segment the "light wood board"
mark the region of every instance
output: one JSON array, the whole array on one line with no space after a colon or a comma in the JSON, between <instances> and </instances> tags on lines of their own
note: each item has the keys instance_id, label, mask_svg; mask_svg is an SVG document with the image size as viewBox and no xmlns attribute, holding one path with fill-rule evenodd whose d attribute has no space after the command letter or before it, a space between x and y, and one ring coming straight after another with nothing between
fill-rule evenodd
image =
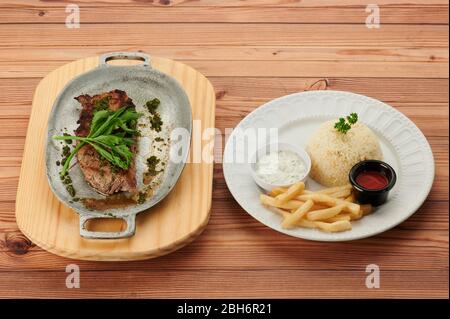
<instances>
[{"instance_id":1,"label":"light wood board","mask_svg":"<svg viewBox=\"0 0 450 319\"><path fill-rule=\"evenodd\" d=\"M98 66L98 57L91 57L72 62L53 71L40 82L35 92L25 145L16 202L16 218L19 228L32 242L53 253L70 258L89 260L135 260L151 258L166 254L182 247L199 235L208 222L211 204L213 167L212 163L187 164L176 186L165 200L155 207L138 215L136 222L137 227L135 236L127 239L113 240L101 240L85 239L79 236L79 218L76 213L58 201L49 188L45 174L45 152L46 126L49 113L58 94L68 82L76 76ZM176 78L189 96L194 120L201 120L202 128L214 127L215 109L215 97L213 87L203 75L187 65L167 59L151 57L153 67ZM100 225L95 225L105 231L116 231L122 226L113 220L102 220ZM120 64L131 64L137 62L123 61L116 61ZM202 141L203 146L211 141Z\"/></svg>"}]
</instances>

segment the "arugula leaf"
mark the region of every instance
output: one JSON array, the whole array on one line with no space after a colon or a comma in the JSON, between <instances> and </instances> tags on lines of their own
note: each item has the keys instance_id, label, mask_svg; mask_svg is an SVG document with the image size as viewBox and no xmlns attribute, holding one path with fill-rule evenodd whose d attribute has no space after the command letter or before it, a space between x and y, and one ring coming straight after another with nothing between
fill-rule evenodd
<instances>
[{"instance_id":1,"label":"arugula leaf","mask_svg":"<svg viewBox=\"0 0 450 319\"><path fill-rule=\"evenodd\" d=\"M101 124L103 124L110 115L110 111L104 110L96 112L95 111L91 124L91 126L89 135L93 134L98 128Z\"/></svg>"},{"instance_id":2,"label":"arugula leaf","mask_svg":"<svg viewBox=\"0 0 450 319\"><path fill-rule=\"evenodd\" d=\"M64 164L61 173L61 177L66 174L71 161L80 148L87 143L91 145L97 152L102 157L116 167L123 169L128 169L131 164L134 155L130 148L136 141L130 137L136 136L139 132L135 128L137 121L141 114L132 109L123 107L115 111L101 109L95 112L92 120L89 134L85 137L75 136L66 134L61 136L54 136L54 140L77 140L79 142L67 158Z\"/></svg>"},{"instance_id":3,"label":"arugula leaf","mask_svg":"<svg viewBox=\"0 0 450 319\"><path fill-rule=\"evenodd\" d=\"M106 119L94 133L89 135L88 137L96 137L105 133L106 132L110 133L115 127L117 123L117 118L127 109L125 108L120 108L120 109L116 111Z\"/></svg>"}]
</instances>

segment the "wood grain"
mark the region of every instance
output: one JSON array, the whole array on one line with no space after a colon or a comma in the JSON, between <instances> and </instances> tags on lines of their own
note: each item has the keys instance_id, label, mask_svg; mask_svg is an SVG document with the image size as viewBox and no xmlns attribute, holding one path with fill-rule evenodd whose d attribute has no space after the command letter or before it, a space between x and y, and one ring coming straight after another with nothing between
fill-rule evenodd
<instances>
[{"instance_id":1,"label":"wood grain","mask_svg":"<svg viewBox=\"0 0 450 319\"><path fill-rule=\"evenodd\" d=\"M365 8L372 0L156 0L149 2L130 0L86 0L68 1L6 0L0 4L0 187L0 297L161 297L338 297L373 297L448 298L448 185L449 181L448 76L448 0L376 0L381 9L381 28L368 30L363 24L367 15ZM185 62L204 71L215 87L217 100L216 125L221 131L234 126L247 114L260 105L279 96L305 90L345 90L368 95L388 103L410 117L425 134L432 148L436 163L436 177L430 197L412 217L394 229L374 237L350 243L323 244L299 240L271 231L247 215L231 197L224 180L220 163L214 166L212 213L209 225L200 237L182 250L154 260L114 263L78 262L82 272L80 289L65 289L65 266L73 261L50 254L29 241L18 229L15 219L15 198L34 89L42 77L52 70L71 61L108 52L140 50ZM76 2L81 8L81 29L64 28L65 5ZM376 262L381 268L381 289L365 289L365 266Z\"/></svg>"},{"instance_id":2,"label":"wood grain","mask_svg":"<svg viewBox=\"0 0 450 319\"><path fill-rule=\"evenodd\" d=\"M296 298L308 291L308 298L359 298L363 295L373 298L392 298L398 297L398 290L406 289L404 297L438 298L443 296L440 292L448 290L448 282L442 280L446 275L446 270L428 271L427 279L423 277L423 271L391 271L387 270L383 272L381 283L381 289L367 289L365 285L365 270L356 271L314 271L282 270L276 270L248 271L244 270L236 271L219 270L178 272L169 270L157 271L120 271L105 272L100 286L98 271L84 271L81 276L81 289L66 289L65 284L66 272L47 272L31 271L19 275L14 272L3 272L0 276L0 294L15 298L21 298L24 294L28 296L37 294L33 287L39 285L41 291L40 296L49 298L61 296L77 298L87 297L92 298L108 297L113 298L141 298L151 296L159 298L184 298L188 291L191 298L218 298L224 295L240 298L260 297L270 295L276 295L282 298ZM221 282L220 289L210 283ZM347 278L344 286L342 278ZM108 289L104 287L115 287L115 289ZM224 280L224 278L234 278L231 280Z\"/></svg>"},{"instance_id":3,"label":"wood grain","mask_svg":"<svg viewBox=\"0 0 450 319\"><path fill-rule=\"evenodd\" d=\"M330 61L317 61L313 64L309 61L206 61L202 60L186 61L181 60L181 62L188 63L206 76L252 77L250 76L263 77L278 77L278 78L299 76L304 77L323 77L327 76L338 77L367 77L400 78L416 78L422 76L425 78L448 78L449 62L431 62L425 64L421 62L359 62L343 61L337 64ZM18 61L20 62L8 63L0 62L0 78L41 77L56 68L64 64L64 62L58 61L42 64L26 61Z\"/></svg>"},{"instance_id":4,"label":"wood grain","mask_svg":"<svg viewBox=\"0 0 450 319\"><path fill-rule=\"evenodd\" d=\"M336 4L325 8L319 4L315 6L280 7L248 6L228 6L227 1L216 1L215 6L200 6L196 8L181 6L165 7L136 5L131 7L114 4L107 7L100 7L89 4L81 6L82 24L93 23L177 23L243 23L310 23L314 24L325 23L344 24L342 23L364 24L368 14L365 10L366 5L342 5ZM448 5L432 5L423 4L412 6L399 4L394 6L382 6L383 13L382 24L448 24ZM51 7L46 9L22 6L20 7L8 7L0 9L0 24L13 23L64 23L66 18L67 14L61 7ZM102 11L101 15L97 14L98 9Z\"/></svg>"},{"instance_id":5,"label":"wood grain","mask_svg":"<svg viewBox=\"0 0 450 319\"><path fill-rule=\"evenodd\" d=\"M160 24L143 24L138 27L131 24L121 24L119 28L113 24L87 24L77 29L67 29L64 24L46 24L37 26L26 24L11 24L3 25L0 29L0 40L3 47L16 46L18 36L21 40L21 46L33 45L40 46L60 47L77 45L81 46L126 45L130 43L139 46L152 44L156 46L166 45L187 46L191 45L226 46L245 46L252 45L271 46L275 45L292 46L319 46L323 47L334 46L345 47L349 46L370 47L376 46L383 47L435 47L446 48L448 39L448 27L444 25L386 25L379 29L369 29L364 25L331 24L327 25L296 24L290 25L281 24L221 23L173 23L168 29L166 23ZM104 34L114 34L114 37L108 37Z\"/></svg>"},{"instance_id":6,"label":"wood grain","mask_svg":"<svg viewBox=\"0 0 450 319\"><path fill-rule=\"evenodd\" d=\"M33 106L28 127L16 199L16 220L20 230L32 241L47 250L59 255L76 259L109 261L116 260L135 260L153 258L166 254L182 247L191 241L202 232L209 219L211 201L213 165L206 162L199 164L187 164L178 182L167 198L149 212L139 214L136 218L136 234L128 239L104 241L80 238L79 227L79 219L75 212L60 203L49 187L45 173L45 154L46 124L53 102L67 83L78 75L98 66L99 57L91 57L70 63L53 71L39 83L33 98ZM153 56L152 67L172 76L181 84L190 100L193 119L201 121L203 128L214 127L215 102L214 89L206 78L193 69L181 63ZM117 223L102 220L102 231L117 231ZM210 141L201 142L203 146ZM133 62L123 61L127 65ZM193 191L186 192L187 187Z\"/></svg>"},{"instance_id":7,"label":"wood grain","mask_svg":"<svg viewBox=\"0 0 450 319\"><path fill-rule=\"evenodd\" d=\"M337 3L335 0L323 0L319 1L313 0L245 0L246 6L292 7L318 7L327 8L331 6L361 6L373 3L371 0L342 0ZM4 7L12 7L21 6L33 8L34 7L53 7L57 6L62 7L69 3L74 3L88 7L101 5L105 7L115 4L125 6L136 6L136 0L95 0L97 1L86 0L68 1L70 0L56 1L51 1L51 5L45 1L37 0L5 0L2 2ZM168 7L177 6L195 7L213 6L237 6L239 7L243 5L242 0L163 0L161 1L148 1L147 5L156 7L159 6ZM427 4L430 5L449 5L447 0L393 0L378 0L377 5L397 5L414 6Z\"/></svg>"},{"instance_id":8,"label":"wood grain","mask_svg":"<svg viewBox=\"0 0 450 319\"><path fill-rule=\"evenodd\" d=\"M107 46L92 46L86 47L64 46L64 50L57 50L47 47L25 46L13 47L0 47L0 59L11 61L34 61L38 62L61 61L67 62L90 56L103 54L108 52L127 51L145 51L157 56L163 56L173 59L188 61L194 60L223 61L250 61L254 60L271 61L359 61L420 62L448 62L448 49L435 47L425 48L417 47L413 48L385 47L381 48L376 46L358 47L347 46L343 47L335 46L324 47L318 46L234 46L227 47L219 46L197 46L193 45L181 47L175 46L157 46L153 45L129 46L119 46L111 44ZM28 51L26 58L20 53L24 50Z\"/></svg>"}]
</instances>

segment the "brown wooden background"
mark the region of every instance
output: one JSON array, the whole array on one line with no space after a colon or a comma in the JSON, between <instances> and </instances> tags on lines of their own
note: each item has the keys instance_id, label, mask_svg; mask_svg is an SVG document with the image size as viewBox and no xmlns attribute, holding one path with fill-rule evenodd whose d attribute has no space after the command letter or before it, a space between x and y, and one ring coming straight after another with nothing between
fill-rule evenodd
<instances>
[{"instance_id":1,"label":"brown wooden background","mask_svg":"<svg viewBox=\"0 0 450 319\"><path fill-rule=\"evenodd\" d=\"M448 0L247 0L117 0L75 1L1 0L0 5L0 297L349 297L448 297L448 185L449 181L448 36ZM428 200L414 216L396 228L373 238L348 243L316 243L291 238L266 228L247 215L232 198L225 184L220 164L215 165L212 217L206 231L191 245L168 256L148 261L115 263L77 262L81 269L81 289L65 288L65 266L73 261L47 253L27 240L17 229L14 214L14 203L23 148L33 92L40 79L53 69L74 59L117 50L140 50L186 62L204 73L215 86L217 98L216 125L221 130L235 126L243 116L266 101L287 94L305 90L327 89L344 90L365 94L389 103L412 119L426 135L432 147L437 165L435 184ZM81 10L81 29L67 29L64 24L66 3L79 3ZM381 267L381 289L365 288L365 266L373 262ZM381 29L365 28L366 4L374 2L381 7Z\"/></svg>"}]
</instances>

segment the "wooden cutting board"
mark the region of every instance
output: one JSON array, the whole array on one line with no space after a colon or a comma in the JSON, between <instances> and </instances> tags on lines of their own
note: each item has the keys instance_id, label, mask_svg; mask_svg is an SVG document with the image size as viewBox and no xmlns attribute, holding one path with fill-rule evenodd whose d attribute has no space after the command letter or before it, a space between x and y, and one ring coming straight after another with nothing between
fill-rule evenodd
<instances>
[{"instance_id":1,"label":"wooden cutting board","mask_svg":"<svg viewBox=\"0 0 450 319\"><path fill-rule=\"evenodd\" d=\"M16 200L16 220L21 231L32 241L39 246L55 254L75 259L111 261L120 260L138 260L152 258L169 253L184 246L198 236L207 224L211 207L213 168L213 163L187 164L177 184L168 197L155 207L138 215L136 222L136 234L131 238L112 240L83 239L79 234L79 217L75 212L61 203L50 190L45 173L45 143L47 132L47 120L53 104L58 94L68 82L78 75L98 66L99 57L90 57L69 63L53 71L40 82L35 91L24 151ZM201 129L214 127L215 115L215 95L213 87L203 75L185 64L164 58L151 57L152 67L172 76L181 84L189 97L194 120L201 120ZM118 231L123 225L116 220L96 220L93 229L104 231ZM200 147L213 144L212 140L200 141L193 139L191 147ZM137 61L112 61L116 64L135 64Z\"/></svg>"}]
</instances>

